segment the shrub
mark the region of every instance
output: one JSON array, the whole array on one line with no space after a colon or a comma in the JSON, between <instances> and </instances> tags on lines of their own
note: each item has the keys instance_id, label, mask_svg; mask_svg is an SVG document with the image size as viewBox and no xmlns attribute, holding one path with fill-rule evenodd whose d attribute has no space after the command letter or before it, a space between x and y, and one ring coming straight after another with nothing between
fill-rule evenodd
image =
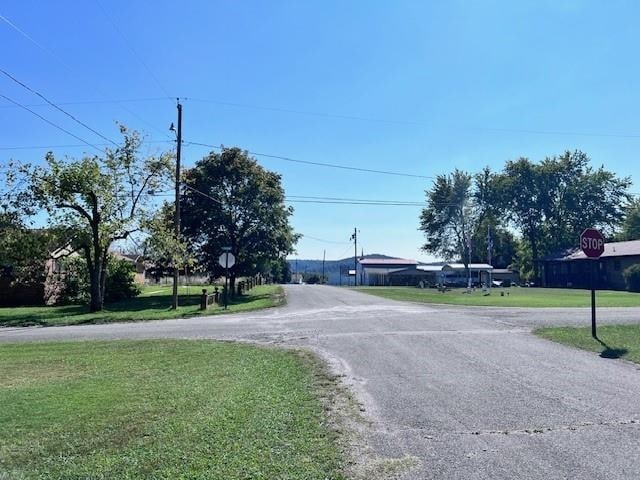
<instances>
[{"instance_id":1,"label":"shrub","mask_svg":"<svg viewBox=\"0 0 640 480\"><path fill-rule=\"evenodd\" d=\"M57 304L75 304L88 303L90 296L90 284L88 271L85 260L79 257L67 259L64 266L65 274L62 280L62 285L56 301ZM140 294L142 289L135 282L135 267L125 260L110 257L107 266L107 273L104 302L112 302L132 298Z\"/></svg>"},{"instance_id":2,"label":"shrub","mask_svg":"<svg viewBox=\"0 0 640 480\"><path fill-rule=\"evenodd\" d=\"M111 257L108 263L108 272L106 280L105 302L112 302L131 298L135 297L141 293L141 289L139 285L135 283L135 266L123 259L118 260Z\"/></svg>"},{"instance_id":3,"label":"shrub","mask_svg":"<svg viewBox=\"0 0 640 480\"><path fill-rule=\"evenodd\" d=\"M640 292L640 264L634 264L624 270L623 273L628 290L634 292Z\"/></svg>"}]
</instances>

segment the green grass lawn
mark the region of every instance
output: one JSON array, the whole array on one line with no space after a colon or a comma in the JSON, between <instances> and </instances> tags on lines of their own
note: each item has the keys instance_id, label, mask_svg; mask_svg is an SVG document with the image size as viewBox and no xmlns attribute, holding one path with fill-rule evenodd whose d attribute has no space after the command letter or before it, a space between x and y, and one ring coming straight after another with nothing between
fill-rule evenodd
<instances>
[{"instance_id":1,"label":"green grass lawn","mask_svg":"<svg viewBox=\"0 0 640 480\"><path fill-rule=\"evenodd\" d=\"M358 287L357 290L363 292L394 300L441 304L484 306L529 307L590 307L590 290L512 287L503 289L499 288L493 288L490 295L484 296L482 291L478 289L471 293L466 293L466 289L452 289L446 292L442 293L435 289L420 289L413 287ZM640 294L620 291L596 291L596 305L603 307L625 307L640 306ZM503 291L505 296L500 296Z\"/></svg>"},{"instance_id":2,"label":"green grass lawn","mask_svg":"<svg viewBox=\"0 0 640 480\"><path fill-rule=\"evenodd\" d=\"M213 305L205 312L199 311L201 287L180 287L179 310L170 310L172 286L147 286L139 297L106 305L104 311L97 313L89 313L87 307L78 305L54 307L10 307L0 308L0 326L29 326L36 325L47 326L92 323L102 323L164 319L186 317L205 314L210 315L224 313L234 313L260 309L280 305L285 301L282 287L275 285L265 285L255 287L244 295L231 300L226 311L221 306ZM207 290L212 293L212 287Z\"/></svg>"},{"instance_id":3,"label":"green grass lawn","mask_svg":"<svg viewBox=\"0 0 640 480\"><path fill-rule=\"evenodd\" d=\"M308 354L246 345L207 341L151 341L44 343L3 345L0 353L0 479L143 479L341 479L342 455L338 446L338 436L328 425L320 399L322 382L327 382L322 369Z\"/></svg>"},{"instance_id":4,"label":"green grass lawn","mask_svg":"<svg viewBox=\"0 0 640 480\"><path fill-rule=\"evenodd\" d=\"M535 331L536 334L544 338L575 347L600 353L603 358L623 358L640 364L640 325L606 325L597 328L598 339L591 338L591 327L558 327L542 328Z\"/></svg>"}]
</instances>

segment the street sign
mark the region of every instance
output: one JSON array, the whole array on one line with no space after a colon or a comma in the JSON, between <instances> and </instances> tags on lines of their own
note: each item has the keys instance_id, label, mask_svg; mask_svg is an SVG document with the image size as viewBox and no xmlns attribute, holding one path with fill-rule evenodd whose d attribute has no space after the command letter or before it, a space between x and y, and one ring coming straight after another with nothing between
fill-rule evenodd
<instances>
[{"instance_id":1,"label":"street sign","mask_svg":"<svg viewBox=\"0 0 640 480\"><path fill-rule=\"evenodd\" d=\"M604 252L604 237L598 230L591 228L586 228L580 236L580 247L586 256L590 258L599 258Z\"/></svg>"},{"instance_id":2,"label":"street sign","mask_svg":"<svg viewBox=\"0 0 640 480\"><path fill-rule=\"evenodd\" d=\"M596 298L595 293L599 262L597 260L604 252L604 237L599 231L593 228L586 228L580 236L580 247L585 255L589 258L593 259L591 267L591 276L590 280L591 286L591 329L592 337L597 339L596 322Z\"/></svg>"},{"instance_id":3,"label":"street sign","mask_svg":"<svg viewBox=\"0 0 640 480\"><path fill-rule=\"evenodd\" d=\"M224 252L226 253L221 254L219 258L219 263L221 267L226 268L232 268L235 263L235 257L232 253L228 252Z\"/></svg>"}]
</instances>

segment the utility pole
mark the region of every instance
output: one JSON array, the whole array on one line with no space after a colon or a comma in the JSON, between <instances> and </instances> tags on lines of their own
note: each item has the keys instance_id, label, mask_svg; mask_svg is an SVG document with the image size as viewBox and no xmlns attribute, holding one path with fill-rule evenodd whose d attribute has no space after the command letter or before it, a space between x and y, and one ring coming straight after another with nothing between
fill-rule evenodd
<instances>
[{"instance_id":1,"label":"utility pole","mask_svg":"<svg viewBox=\"0 0 640 480\"><path fill-rule=\"evenodd\" d=\"M487 228L487 261L488 265L492 266L492 255L493 241L491 235L490 225L488 225ZM492 285L492 277L491 272L489 272L488 277L488 288L490 292Z\"/></svg>"},{"instance_id":2,"label":"utility pole","mask_svg":"<svg viewBox=\"0 0 640 480\"><path fill-rule=\"evenodd\" d=\"M182 106L178 97L177 102L178 119L177 128L176 166L175 181L175 202L174 223L175 235L177 241L180 236L180 188L181 166L182 127ZM172 305L172 309L176 310L178 307L178 294L179 272L179 265L175 264L174 267L173 286Z\"/></svg>"},{"instance_id":3,"label":"utility pole","mask_svg":"<svg viewBox=\"0 0 640 480\"><path fill-rule=\"evenodd\" d=\"M325 283L325 262L326 254L326 250L327 249L323 250L323 254L322 271L322 276L321 283Z\"/></svg>"},{"instance_id":4,"label":"utility pole","mask_svg":"<svg viewBox=\"0 0 640 480\"><path fill-rule=\"evenodd\" d=\"M354 286L357 286L357 228L354 228L354 232L350 239L354 241Z\"/></svg>"}]
</instances>

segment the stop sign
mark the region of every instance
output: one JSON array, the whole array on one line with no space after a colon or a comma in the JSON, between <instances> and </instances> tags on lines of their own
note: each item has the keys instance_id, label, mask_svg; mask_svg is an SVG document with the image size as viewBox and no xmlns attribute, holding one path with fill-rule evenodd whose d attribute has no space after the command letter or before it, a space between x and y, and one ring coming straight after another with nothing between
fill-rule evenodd
<instances>
[{"instance_id":1,"label":"stop sign","mask_svg":"<svg viewBox=\"0 0 640 480\"><path fill-rule=\"evenodd\" d=\"M598 230L591 228L586 228L580 236L580 247L586 256L590 258L598 258L604 253L604 237Z\"/></svg>"}]
</instances>

